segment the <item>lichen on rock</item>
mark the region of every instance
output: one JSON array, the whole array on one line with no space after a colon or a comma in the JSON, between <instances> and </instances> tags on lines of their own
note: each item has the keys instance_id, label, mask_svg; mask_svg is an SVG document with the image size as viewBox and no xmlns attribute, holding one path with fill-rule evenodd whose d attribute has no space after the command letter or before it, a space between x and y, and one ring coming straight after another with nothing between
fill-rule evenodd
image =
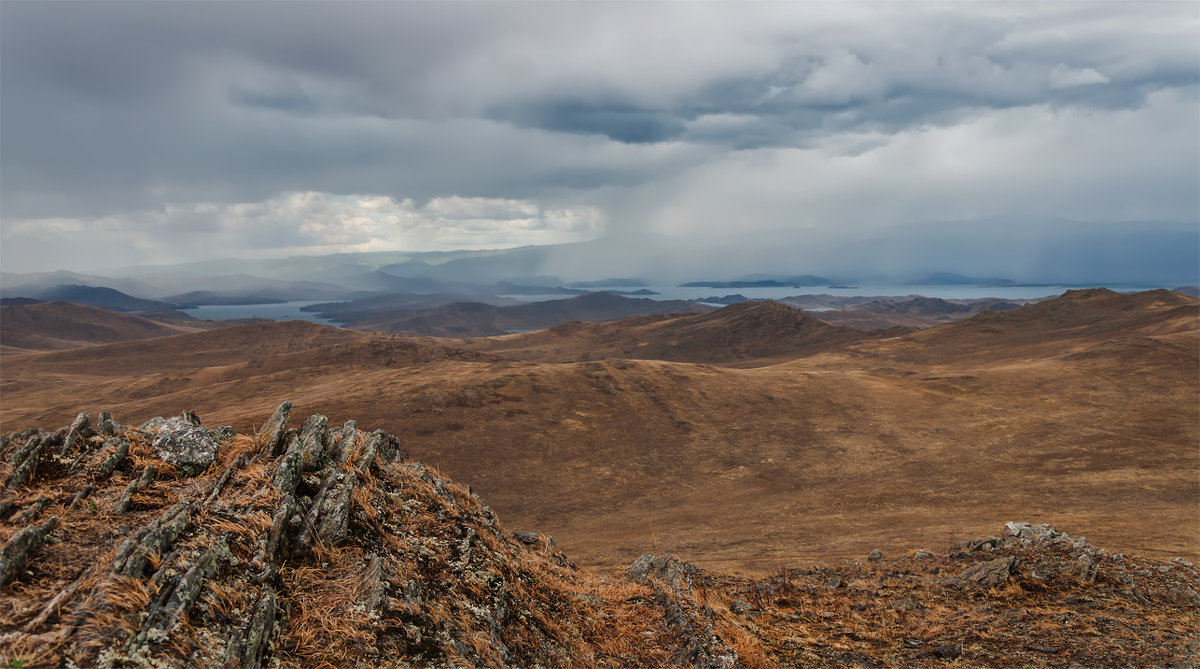
<instances>
[{"instance_id":1,"label":"lichen on rock","mask_svg":"<svg viewBox=\"0 0 1200 669\"><path fill-rule=\"evenodd\" d=\"M207 429L185 417L174 417L157 426L153 446L160 458L174 467L185 476L194 476L204 471L215 462L218 450L219 440Z\"/></svg>"}]
</instances>

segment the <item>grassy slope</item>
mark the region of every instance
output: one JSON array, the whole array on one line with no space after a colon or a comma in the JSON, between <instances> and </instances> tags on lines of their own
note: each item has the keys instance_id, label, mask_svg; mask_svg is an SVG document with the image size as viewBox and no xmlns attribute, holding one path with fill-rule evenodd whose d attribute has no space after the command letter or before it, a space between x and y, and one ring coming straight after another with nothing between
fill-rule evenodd
<instances>
[{"instance_id":1,"label":"grassy slope","mask_svg":"<svg viewBox=\"0 0 1200 669\"><path fill-rule=\"evenodd\" d=\"M860 555L876 545L890 551L942 546L954 537L982 532L1006 519L1035 519L1083 529L1102 546L1162 555L1200 554L1195 501L1200 495L1200 394L1197 389L1197 301L1161 291L1130 297L1091 290L1012 312L990 315L894 338L832 343L828 350L779 364L778 340L762 344L774 358L757 361L712 348L713 356L758 367L747 369L655 360L562 362L505 359L502 345L485 354L454 350L457 342L369 335L298 323L271 324L70 351L5 357L2 429L65 423L78 409L109 410L137 421L189 407L211 424L232 423L245 429L282 399L292 398L299 413L318 412L398 433L414 455L471 484L512 526L553 533L569 553L593 564L623 564L656 545L702 563L762 570L810 556ZM648 316L630 321L631 330L665 322Z\"/></svg>"}]
</instances>

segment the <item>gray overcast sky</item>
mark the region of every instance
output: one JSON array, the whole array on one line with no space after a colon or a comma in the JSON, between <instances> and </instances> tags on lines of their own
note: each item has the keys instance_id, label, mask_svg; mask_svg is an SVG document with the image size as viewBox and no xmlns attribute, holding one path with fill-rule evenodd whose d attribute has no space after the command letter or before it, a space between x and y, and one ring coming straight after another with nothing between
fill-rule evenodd
<instances>
[{"instance_id":1,"label":"gray overcast sky","mask_svg":"<svg viewBox=\"0 0 1200 669\"><path fill-rule=\"evenodd\" d=\"M1014 221L1169 221L1195 224L1200 217L1200 4L1194 2L645 4L641 3L441 3L5 2L0 5L0 235L5 271L90 270L135 263L365 250L489 248L590 239L603 235L730 246L749 261L788 249L831 248L933 221L994 229Z\"/></svg>"}]
</instances>

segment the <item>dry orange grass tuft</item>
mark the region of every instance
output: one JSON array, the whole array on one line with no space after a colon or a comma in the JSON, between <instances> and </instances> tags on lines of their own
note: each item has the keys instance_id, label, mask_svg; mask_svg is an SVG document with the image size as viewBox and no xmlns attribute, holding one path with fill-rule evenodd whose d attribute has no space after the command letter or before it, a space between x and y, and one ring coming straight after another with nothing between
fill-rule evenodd
<instances>
[{"instance_id":1,"label":"dry orange grass tuft","mask_svg":"<svg viewBox=\"0 0 1200 669\"><path fill-rule=\"evenodd\" d=\"M365 567L361 550L354 548L326 548L321 565L300 565L283 569L280 578L290 596L284 604L288 612L289 624L278 645L310 667L341 667L352 663L353 658L373 653L375 637L373 616L355 601L360 588L361 574Z\"/></svg>"}]
</instances>

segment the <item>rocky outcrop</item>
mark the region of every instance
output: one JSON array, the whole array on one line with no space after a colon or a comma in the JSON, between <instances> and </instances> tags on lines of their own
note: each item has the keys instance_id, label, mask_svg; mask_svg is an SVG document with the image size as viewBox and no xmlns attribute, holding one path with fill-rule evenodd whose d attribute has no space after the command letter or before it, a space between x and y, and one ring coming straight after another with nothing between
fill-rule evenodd
<instances>
[{"instance_id":1,"label":"rocky outcrop","mask_svg":"<svg viewBox=\"0 0 1200 669\"><path fill-rule=\"evenodd\" d=\"M623 573L578 570L546 533L508 530L470 489L409 458L399 438L382 431L365 432L352 421L333 429L321 415L289 430L286 402L254 436L207 432L217 447L209 465L185 473L174 448L158 448L163 433L203 429L194 413L127 428L105 413L93 434L79 421L56 431L32 430L7 435L0 446L6 488L0 494L0 663L18 666L179 667L690 667L717 669L796 666L1065 666L1065 657L1084 666L1125 666L1132 657L1145 666L1187 666L1197 660L1193 630L1200 624L1200 573L1186 560L1166 562L1109 553L1045 524L1010 523L1000 535L961 542L945 555L925 552L805 569L781 569L769 577L751 578L711 573L675 556L642 555Z\"/></svg>"},{"instance_id":2,"label":"rocky outcrop","mask_svg":"<svg viewBox=\"0 0 1200 669\"><path fill-rule=\"evenodd\" d=\"M680 647L672 654L677 666L689 666L698 669L732 669L740 666L737 652L730 648L714 630L715 617L711 609L695 600L693 591L698 575L696 567L673 556L657 556L645 554L637 559L626 572L626 576L636 582L646 584L655 590L655 601L664 611L664 622L678 640Z\"/></svg>"},{"instance_id":3,"label":"rocky outcrop","mask_svg":"<svg viewBox=\"0 0 1200 669\"><path fill-rule=\"evenodd\" d=\"M677 666L737 667L736 654L716 635L711 610L697 600L689 581L662 582L695 569L677 560L610 594L578 574L550 537L534 532L513 535L467 488L408 458L398 439L382 431L365 433L353 421L332 430L324 416L313 415L297 430L286 429L290 405L283 404L256 435L216 439L193 413L89 435L81 429L69 454L80 466L28 467L16 483L21 497L7 507L15 519L53 511L63 516L17 532L4 550L4 579L20 581L20 593L46 593L46 599L12 608L0 601L1 638L21 634L80 666L507 666L654 666L664 651L601 643L623 634L621 619L653 619ZM9 438L10 461L26 462L49 433L34 431ZM83 570L23 570L31 555L57 565L78 560ZM32 490L54 490L39 503L23 501ZM629 586L640 592L639 604L628 603Z\"/></svg>"},{"instance_id":4,"label":"rocky outcrop","mask_svg":"<svg viewBox=\"0 0 1200 669\"><path fill-rule=\"evenodd\" d=\"M1007 522L1004 527L1006 540L1014 540L1023 545L1031 545L1051 543L1069 544L1077 548L1091 547L1086 537L1071 537L1067 533L1056 530L1051 524L1034 524L1022 522Z\"/></svg>"}]
</instances>

